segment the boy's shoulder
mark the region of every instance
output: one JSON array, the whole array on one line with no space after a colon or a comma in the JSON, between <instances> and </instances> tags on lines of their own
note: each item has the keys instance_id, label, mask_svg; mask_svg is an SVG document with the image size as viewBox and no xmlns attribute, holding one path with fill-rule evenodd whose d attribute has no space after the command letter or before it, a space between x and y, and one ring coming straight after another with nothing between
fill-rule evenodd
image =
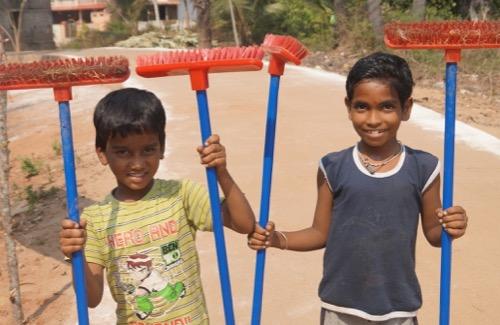
<instances>
[{"instance_id":1,"label":"boy's shoulder","mask_svg":"<svg viewBox=\"0 0 500 325\"><path fill-rule=\"evenodd\" d=\"M325 154L321 159L322 162L325 162L339 160L349 156L350 155L352 155L352 153L354 146L353 146L346 148L339 151L336 151Z\"/></svg>"},{"instance_id":2,"label":"boy's shoulder","mask_svg":"<svg viewBox=\"0 0 500 325\"><path fill-rule=\"evenodd\" d=\"M439 161L438 157L431 153L423 150L417 149L412 148L406 145L405 146L405 154L409 157L411 157L419 161L428 161L433 163Z\"/></svg>"},{"instance_id":3,"label":"boy's shoulder","mask_svg":"<svg viewBox=\"0 0 500 325\"><path fill-rule=\"evenodd\" d=\"M155 179L154 184L150 191L146 195L144 198L136 202L138 205L140 201L145 201L165 197L169 197L173 196L182 195L194 182L188 179ZM109 192L103 199L88 206L84 208L84 212L91 215L100 213L104 209L111 207L120 202L114 198L112 192Z\"/></svg>"}]
</instances>

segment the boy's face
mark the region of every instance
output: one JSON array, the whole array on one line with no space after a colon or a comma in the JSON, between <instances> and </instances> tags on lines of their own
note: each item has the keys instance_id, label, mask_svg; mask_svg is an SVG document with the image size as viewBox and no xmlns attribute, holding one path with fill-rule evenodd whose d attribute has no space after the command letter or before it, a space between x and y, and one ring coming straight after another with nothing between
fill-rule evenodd
<instances>
[{"instance_id":1,"label":"boy's face","mask_svg":"<svg viewBox=\"0 0 500 325\"><path fill-rule=\"evenodd\" d=\"M412 99L410 98L402 105L397 93L388 83L376 80L369 80L361 82L355 86L351 102L346 98L345 103L348 110L349 118L352 122L354 128L360 137L363 144L372 148L376 148L380 151L392 151L397 143L397 132L401 122L409 119L412 105Z\"/></svg>"},{"instance_id":2,"label":"boy's face","mask_svg":"<svg viewBox=\"0 0 500 325\"><path fill-rule=\"evenodd\" d=\"M144 133L140 134L131 134L124 137L117 135L107 141L106 149L97 148L96 151L100 161L104 165L108 165L117 179L117 187L113 196L122 201L136 201L143 197L153 185L154 176L158 168L160 160L163 158L164 149L160 144L158 134L154 133Z\"/></svg>"}]
</instances>

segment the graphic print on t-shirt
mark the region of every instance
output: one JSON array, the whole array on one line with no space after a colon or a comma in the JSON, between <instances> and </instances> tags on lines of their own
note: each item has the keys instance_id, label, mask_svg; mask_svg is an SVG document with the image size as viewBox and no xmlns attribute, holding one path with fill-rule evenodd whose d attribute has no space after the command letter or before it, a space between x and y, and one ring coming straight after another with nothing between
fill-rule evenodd
<instances>
[{"instance_id":1,"label":"graphic print on t-shirt","mask_svg":"<svg viewBox=\"0 0 500 325\"><path fill-rule=\"evenodd\" d=\"M126 293L126 300L133 308L138 318L142 320L149 318L159 317L165 315L177 304L178 300L186 295L186 287L184 283L179 281L175 282L170 281L173 277L168 272L181 263L181 255L177 240L165 244L155 249L155 251L159 249L164 263L158 262L151 253L138 252L128 256L121 268L126 274L127 282L123 273L119 276L123 279L118 282Z\"/></svg>"}]
</instances>

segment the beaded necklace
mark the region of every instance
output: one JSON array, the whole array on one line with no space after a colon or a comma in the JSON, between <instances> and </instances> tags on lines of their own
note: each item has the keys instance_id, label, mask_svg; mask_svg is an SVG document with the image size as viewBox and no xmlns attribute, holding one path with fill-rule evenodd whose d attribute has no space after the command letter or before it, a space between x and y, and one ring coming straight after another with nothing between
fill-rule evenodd
<instances>
[{"instance_id":1,"label":"beaded necklace","mask_svg":"<svg viewBox=\"0 0 500 325\"><path fill-rule=\"evenodd\" d=\"M400 150L396 153L382 161L372 162L372 160L366 155L365 155L358 151L358 155L363 165L368 172L373 175L375 173L381 168L393 160L400 155L403 151L403 145L399 142L398 142L400 146Z\"/></svg>"}]
</instances>

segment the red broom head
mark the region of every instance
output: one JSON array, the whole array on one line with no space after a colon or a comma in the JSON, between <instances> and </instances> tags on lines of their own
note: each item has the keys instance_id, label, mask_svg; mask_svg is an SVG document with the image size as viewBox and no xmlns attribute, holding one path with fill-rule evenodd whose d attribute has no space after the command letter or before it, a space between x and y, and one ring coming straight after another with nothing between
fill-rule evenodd
<instances>
[{"instance_id":1,"label":"red broom head","mask_svg":"<svg viewBox=\"0 0 500 325\"><path fill-rule=\"evenodd\" d=\"M392 48L407 49L435 49L456 50L472 48L500 48L500 21L442 21L444 22L392 23L385 25L385 35L384 39L387 46Z\"/></svg>"},{"instance_id":2,"label":"red broom head","mask_svg":"<svg viewBox=\"0 0 500 325\"><path fill-rule=\"evenodd\" d=\"M282 75L284 71L284 66L286 62L292 62L297 65L301 65L301 61L308 53L307 48L296 39L290 36L282 35L267 34L261 46L265 52L271 55L271 58L269 68L269 73L276 75Z\"/></svg>"},{"instance_id":3,"label":"red broom head","mask_svg":"<svg viewBox=\"0 0 500 325\"><path fill-rule=\"evenodd\" d=\"M189 74L191 77L191 82L193 90L202 90L208 88L208 73L246 71L254 71L262 69L262 60L264 53L259 47L251 46L253 47L232 47L205 49L181 50L163 52L152 55L137 56L136 69L137 74L144 77L149 78Z\"/></svg>"},{"instance_id":4,"label":"red broom head","mask_svg":"<svg viewBox=\"0 0 500 325\"><path fill-rule=\"evenodd\" d=\"M43 61L39 61L28 63L15 63L0 65L0 90L32 89L37 88L52 88L56 89L67 88L74 86L113 83L118 83L127 79L130 73L128 65L128 60L124 57L90 57L88 58L63 59Z\"/></svg>"}]
</instances>

